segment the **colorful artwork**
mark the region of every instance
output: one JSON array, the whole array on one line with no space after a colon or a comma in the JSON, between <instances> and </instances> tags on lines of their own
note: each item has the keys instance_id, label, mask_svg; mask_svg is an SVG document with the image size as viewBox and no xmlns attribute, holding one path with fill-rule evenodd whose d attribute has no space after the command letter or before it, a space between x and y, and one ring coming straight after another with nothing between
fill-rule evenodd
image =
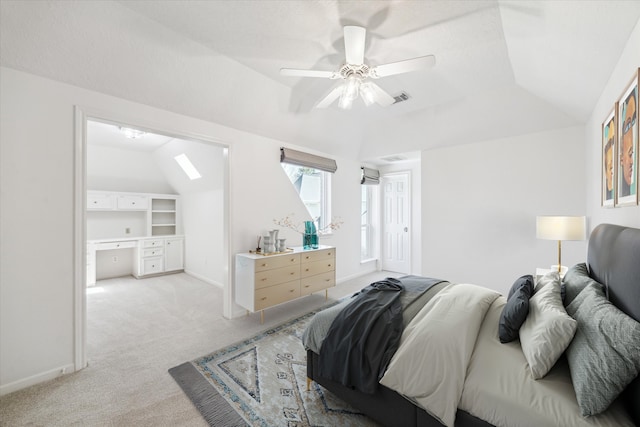
<instances>
[{"instance_id":1,"label":"colorful artwork","mask_svg":"<svg viewBox=\"0 0 640 427\"><path fill-rule=\"evenodd\" d=\"M615 206L615 198L616 194L615 189L616 178L615 174L616 168L616 148L617 144L616 133L616 114L618 106L617 104L607 117L602 126L602 206L611 207Z\"/></svg>"},{"instance_id":2,"label":"colorful artwork","mask_svg":"<svg viewBox=\"0 0 640 427\"><path fill-rule=\"evenodd\" d=\"M637 205L638 201L638 129L639 125L638 98L638 78L639 74L637 70L632 81L625 90L618 104L618 152L617 195L617 205Z\"/></svg>"}]
</instances>

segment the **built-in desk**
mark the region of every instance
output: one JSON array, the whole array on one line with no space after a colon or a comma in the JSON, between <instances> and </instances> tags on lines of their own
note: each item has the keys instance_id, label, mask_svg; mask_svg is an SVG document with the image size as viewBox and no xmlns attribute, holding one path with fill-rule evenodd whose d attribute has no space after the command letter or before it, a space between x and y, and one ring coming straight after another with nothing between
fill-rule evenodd
<instances>
[{"instance_id":1,"label":"built-in desk","mask_svg":"<svg viewBox=\"0 0 640 427\"><path fill-rule=\"evenodd\" d=\"M96 284L97 270L97 252L104 250L129 250L132 254L132 269L131 274L138 278L154 275L180 271L184 269L184 236L173 236L134 237L128 238L115 238L88 240L86 258L87 286L92 286Z\"/></svg>"}]
</instances>

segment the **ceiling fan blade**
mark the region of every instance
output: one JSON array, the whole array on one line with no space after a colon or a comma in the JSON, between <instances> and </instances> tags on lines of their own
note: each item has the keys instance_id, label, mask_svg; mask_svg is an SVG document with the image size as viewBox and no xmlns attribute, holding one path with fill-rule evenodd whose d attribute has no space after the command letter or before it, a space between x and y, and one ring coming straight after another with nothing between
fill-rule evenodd
<instances>
[{"instance_id":1,"label":"ceiling fan blade","mask_svg":"<svg viewBox=\"0 0 640 427\"><path fill-rule=\"evenodd\" d=\"M327 78L334 79L338 77L334 71L310 70L299 69L281 68L279 73L284 76L305 77L310 77Z\"/></svg>"},{"instance_id":2,"label":"ceiling fan blade","mask_svg":"<svg viewBox=\"0 0 640 427\"><path fill-rule=\"evenodd\" d=\"M427 56L419 57L411 59L385 64L379 65L372 68L369 73L370 77L377 78L410 72L429 68L435 65L435 55L429 55Z\"/></svg>"},{"instance_id":3,"label":"ceiling fan blade","mask_svg":"<svg viewBox=\"0 0 640 427\"><path fill-rule=\"evenodd\" d=\"M387 106L391 105L395 103L395 98L394 98L376 84L370 81L366 83L371 89L373 94L373 100L377 103L382 106Z\"/></svg>"},{"instance_id":4,"label":"ceiling fan blade","mask_svg":"<svg viewBox=\"0 0 640 427\"><path fill-rule=\"evenodd\" d=\"M364 60L366 29L358 26L344 26L344 32L345 54L347 64L351 64L358 65L363 64Z\"/></svg>"},{"instance_id":5,"label":"ceiling fan blade","mask_svg":"<svg viewBox=\"0 0 640 427\"><path fill-rule=\"evenodd\" d=\"M316 108L326 108L338 98L339 98L343 91L344 87L344 85L340 85L336 87L329 93L329 94L316 105Z\"/></svg>"}]
</instances>

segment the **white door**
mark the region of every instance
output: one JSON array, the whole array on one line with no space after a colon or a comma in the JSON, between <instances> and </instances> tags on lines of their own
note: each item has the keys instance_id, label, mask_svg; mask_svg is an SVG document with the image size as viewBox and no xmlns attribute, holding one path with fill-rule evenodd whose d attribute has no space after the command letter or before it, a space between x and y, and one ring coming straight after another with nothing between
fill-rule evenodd
<instances>
[{"instance_id":1,"label":"white door","mask_svg":"<svg viewBox=\"0 0 640 427\"><path fill-rule=\"evenodd\" d=\"M382 178L383 207L382 270L408 274L410 270L410 205L409 172L386 175Z\"/></svg>"}]
</instances>

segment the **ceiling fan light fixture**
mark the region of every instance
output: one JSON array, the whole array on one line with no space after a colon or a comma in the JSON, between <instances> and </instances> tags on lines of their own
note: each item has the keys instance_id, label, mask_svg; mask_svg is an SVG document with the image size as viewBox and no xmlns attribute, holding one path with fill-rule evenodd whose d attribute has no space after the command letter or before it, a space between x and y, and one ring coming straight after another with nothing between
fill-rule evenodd
<instances>
[{"instance_id":1,"label":"ceiling fan light fixture","mask_svg":"<svg viewBox=\"0 0 640 427\"><path fill-rule=\"evenodd\" d=\"M342 95L339 100L338 104L339 108L346 110L348 110L352 107L354 99L351 98L347 96L346 95L347 88L345 86L345 88Z\"/></svg>"},{"instance_id":2,"label":"ceiling fan light fixture","mask_svg":"<svg viewBox=\"0 0 640 427\"><path fill-rule=\"evenodd\" d=\"M353 74L347 77L347 82L342 96L348 98L352 101L358 97L361 80L357 75Z\"/></svg>"},{"instance_id":3,"label":"ceiling fan light fixture","mask_svg":"<svg viewBox=\"0 0 640 427\"><path fill-rule=\"evenodd\" d=\"M367 106L374 104L375 100L375 95L369 83L365 83L360 86L360 93L365 104Z\"/></svg>"},{"instance_id":4,"label":"ceiling fan light fixture","mask_svg":"<svg viewBox=\"0 0 640 427\"><path fill-rule=\"evenodd\" d=\"M137 139L142 138L145 134L146 136L146 132L136 129L123 127L119 127L119 130L123 133L126 138L133 139Z\"/></svg>"}]
</instances>

